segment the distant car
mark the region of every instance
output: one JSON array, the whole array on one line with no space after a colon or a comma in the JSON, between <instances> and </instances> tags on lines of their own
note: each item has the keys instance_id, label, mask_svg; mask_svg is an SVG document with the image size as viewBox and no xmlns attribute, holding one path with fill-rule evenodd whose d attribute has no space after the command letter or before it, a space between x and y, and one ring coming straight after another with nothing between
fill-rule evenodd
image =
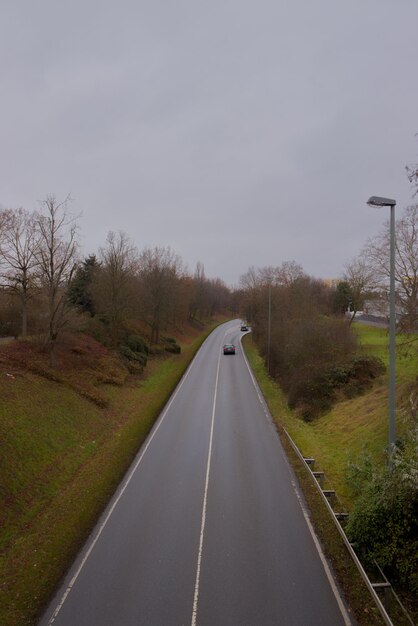
<instances>
[{"instance_id":1,"label":"distant car","mask_svg":"<svg viewBox=\"0 0 418 626\"><path fill-rule=\"evenodd\" d=\"M244 324L242 325L241 326L241 331L246 332L244 331L248 331L248 326Z\"/></svg>"},{"instance_id":2,"label":"distant car","mask_svg":"<svg viewBox=\"0 0 418 626\"><path fill-rule=\"evenodd\" d=\"M230 354L235 355L236 351L235 345L233 344L225 344L223 347L223 354L226 355Z\"/></svg>"}]
</instances>

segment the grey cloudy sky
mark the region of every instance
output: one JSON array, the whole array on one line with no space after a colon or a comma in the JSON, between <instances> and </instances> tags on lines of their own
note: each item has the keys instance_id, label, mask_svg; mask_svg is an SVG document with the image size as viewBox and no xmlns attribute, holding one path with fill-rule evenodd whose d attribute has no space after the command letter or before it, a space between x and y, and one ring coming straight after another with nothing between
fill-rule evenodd
<instances>
[{"instance_id":1,"label":"grey cloudy sky","mask_svg":"<svg viewBox=\"0 0 418 626\"><path fill-rule=\"evenodd\" d=\"M84 255L98 251L110 230L127 232L141 250L144 246L172 246L193 273L197 261L203 262L207 277L219 277L234 286L250 266L279 265L284 260L296 260L308 274L325 278L341 276L345 263L358 254L367 238L378 232L389 213L365 206L370 194L396 198L399 212L413 202L411 186L405 175L405 165L418 161L418 87L416 72L418 56L418 0L256 0L71 0L2 0L0 7L0 206L35 208L48 193L63 199L69 192L73 196L72 211L83 214L80 223Z\"/></svg>"}]
</instances>

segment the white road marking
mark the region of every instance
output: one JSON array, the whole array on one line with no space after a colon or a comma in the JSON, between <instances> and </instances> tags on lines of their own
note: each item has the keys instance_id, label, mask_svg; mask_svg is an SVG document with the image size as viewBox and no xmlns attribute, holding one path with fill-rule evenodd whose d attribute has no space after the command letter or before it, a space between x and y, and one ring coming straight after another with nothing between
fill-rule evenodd
<instances>
[{"instance_id":1,"label":"white road marking","mask_svg":"<svg viewBox=\"0 0 418 626\"><path fill-rule=\"evenodd\" d=\"M309 514L304 503L304 501L300 495L298 486L295 481L291 477L291 483L294 490L306 522L309 529L323 566L327 577L344 620L345 626L351 626L352 622L347 612L344 604L333 576L314 529L310 520Z\"/></svg>"},{"instance_id":2,"label":"white road marking","mask_svg":"<svg viewBox=\"0 0 418 626\"><path fill-rule=\"evenodd\" d=\"M204 493L201 523L200 538L197 563L194 596L191 626L196 626L197 620L198 603L200 583L200 576L202 556L206 520L208 488L209 482L213 439L214 423L218 385L221 354L221 350L219 353L218 360L213 403L211 425L208 453ZM227 333L226 332L222 341L223 342Z\"/></svg>"}]
</instances>

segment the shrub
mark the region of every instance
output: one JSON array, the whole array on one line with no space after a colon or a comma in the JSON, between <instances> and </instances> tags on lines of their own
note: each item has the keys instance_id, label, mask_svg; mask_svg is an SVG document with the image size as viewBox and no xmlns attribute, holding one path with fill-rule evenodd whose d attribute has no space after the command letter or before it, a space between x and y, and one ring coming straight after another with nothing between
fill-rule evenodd
<instances>
[{"instance_id":1,"label":"shrub","mask_svg":"<svg viewBox=\"0 0 418 626\"><path fill-rule=\"evenodd\" d=\"M177 344L169 344L165 346L165 351L170 353L179 354L181 353L181 347Z\"/></svg>"},{"instance_id":2,"label":"shrub","mask_svg":"<svg viewBox=\"0 0 418 626\"><path fill-rule=\"evenodd\" d=\"M268 293L264 288L254 293L255 300L251 310L253 336L268 367L270 376L276 379L287 395L290 407L298 409L305 420L311 420L331 407L338 395L352 396L361 392L384 368L383 363L375 358L358 356L358 341L356 335L345 320L331 316L332 307L323 284L305 277L299 278L289 283L272 287ZM271 304L267 315L267 301Z\"/></svg>"},{"instance_id":3,"label":"shrub","mask_svg":"<svg viewBox=\"0 0 418 626\"><path fill-rule=\"evenodd\" d=\"M332 390L327 380L326 369L318 363L312 363L306 365L295 372L290 385L287 398L289 406L293 409L298 408L303 419L310 421L330 408L332 403Z\"/></svg>"},{"instance_id":4,"label":"shrub","mask_svg":"<svg viewBox=\"0 0 418 626\"><path fill-rule=\"evenodd\" d=\"M378 357L372 356L363 356L361 357L355 357L350 364L350 377L360 382L364 382L366 383L383 373L384 373L385 369L384 363Z\"/></svg>"},{"instance_id":5,"label":"shrub","mask_svg":"<svg viewBox=\"0 0 418 626\"><path fill-rule=\"evenodd\" d=\"M119 345L119 353L127 360L130 373L136 373L141 371L146 366L149 352L148 346L145 340L139 335L131 334L126 337L123 344Z\"/></svg>"},{"instance_id":6,"label":"shrub","mask_svg":"<svg viewBox=\"0 0 418 626\"><path fill-rule=\"evenodd\" d=\"M164 345L164 350L167 352L176 354L180 354L181 352L181 348L177 343L175 338L169 337L162 337L162 342Z\"/></svg>"},{"instance_id":7,"label":"shrub","mask_svg":"<svg viewBox=\"0 0 418 626\"><path fill-rule=\"evenodd\" d=\"M136 363L143 367L147 364L147 356L140 352L136 352L132 350L126 345L120 345L119 350L120 354L128 360Z\"/></svg>"},{"instance_id":8,"label":"shrub","mask_svg":"<svg viewBox=\"0 0 418 626\"><path fill-rule=\"evenodd\" d=\"M168 343L175 344L177 343L176 339L171 337L165 337L164 336L163 341Z\"/></svg>"},{"instance_id":9,"label":"shrub","mask_svg":"<svg viewBox=\"0 0 418 626\"><path fill-rule=\"evenodd\" d=\"M97 341L106 347L110 347L111 343L108 326L107 320L102 316L97 315L93 318L87 318L85 326L85 333L90 336L91 336Z\"/></svg>"},{"instance_id":10,"label":"shrub","mask_svg":"<svg viewBox=\"0 0 418 626\"><path fill-rule=\"evenodd\" d=\"M124 343L134 352L139 352L148 355L149 351L148 345L144 339L140 335L131 334L126 338Z\"/></svg>"},{"instance_id":11,"label":"shrub","mask_svg":"<svg viewBox=\"0 0 418 626\"><path fill-rule=\"evenodd\" d=\"M310 421L322 413L330 409L337 396L337 392L350 397L362 393L367 386L378 376L386 370L382 361L376 357L354 357L350 361L331 364L314 361L295 371L288 389L288 403L291 408L299 408L301 415L306 421Z\"/></svg>"},{"instance_id":12,"label":"shrub","mask_svg":"<svg viewBox=\"0 0 418 626\"><path fill-rule=\"evenodd\" d=\"M370 462L366 459L363 463L367 463L363 473L361 461L355 468L357 478L363 474L364 478L356 487L359 494L349 518L347 533L351 541L355 542L361 551L365 551L367 562L371 564L374 558L385 571L392 583L400 585L412 597L417 597L418 593L418 428L415 426L396 450L391 468L387 467L383 469L370 468Z\"/></svg>"}]
</instances>

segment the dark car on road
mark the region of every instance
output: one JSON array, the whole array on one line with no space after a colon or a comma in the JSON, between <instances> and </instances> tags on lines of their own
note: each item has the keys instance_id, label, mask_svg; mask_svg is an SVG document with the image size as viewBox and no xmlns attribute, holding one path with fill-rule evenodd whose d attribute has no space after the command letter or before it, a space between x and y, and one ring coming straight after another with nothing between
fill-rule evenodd
<instances>
[{"instance_id":1,"label":"dark car on road","mask_svg":"<svg viewBox=\"0 0 418 626\"><path fill-rule=\"evenodd\" d=\"M226 355L230 354L235 355L236 351L235 345L233 344L225 344L223 347L223 354Z\"/></svg>"},{"instance_id":2,"label":"dark car on road","mask_svg":"<svg viewBox=\"0 0 418 626\"><path fill-rule=\"evenodd\" d=\"M247 331L248 331L248 326L244 324L242 324L240 330L244 332Z\"/></svg>"}]
</instances>

